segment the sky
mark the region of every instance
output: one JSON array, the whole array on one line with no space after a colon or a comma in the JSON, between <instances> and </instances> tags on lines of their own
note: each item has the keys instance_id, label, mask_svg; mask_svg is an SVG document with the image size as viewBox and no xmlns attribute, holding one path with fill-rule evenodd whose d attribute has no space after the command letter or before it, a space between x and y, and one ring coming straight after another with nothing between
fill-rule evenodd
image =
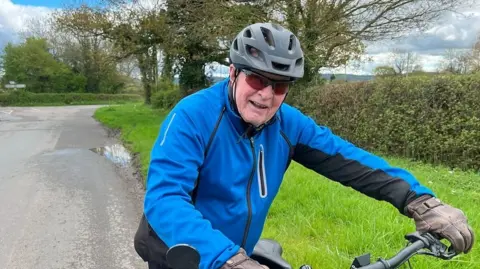
<instances>
[{"instance_id":1,"label":"sky","mask_svg":"<svg viewBox=\"0 0 480 269\"><path fill-rule=\"evenodd\" d=\"M14 4L21 5L40 6L42 6L52 8L60 7L61 6L63 1L61 0L17 0L13 1L10 1L14 3Z\"/></svg>"},{"instance_id":2,"label":"sky","mask_svg":"<svg viewBox=\"0 0 480 269\"><path fill-rule=\"evenodd\" d=\"M358 67L348 66L346 72L352 74L371 74L375 67L381 65L389 64L389 51L393 48L400 48L409 50L416 53L419 57L424 70L429 71L435 71L443 57L446 48L461 49L467 49L472 46L480 30L480 0L473 0L477 2L474 7L467 10L460 14L447 14L443 16L439 23L423 33L412 34L405 38L391 42L384 41L372 44L368 44L364 57L370 59L370 61L363 61ZM61 8L65 3L70 4L77 4L83 1L91 3L99 0L0 0L0 50L9 42L18 42L18 37L14 34L23 27L28 19L46 14L56 8ZM345 72L345 67L335 69L323 68L324 73L336 72ZM228 74L228 68L224 66L217 67L215 73Z\"/></svg>"}]
</instances>

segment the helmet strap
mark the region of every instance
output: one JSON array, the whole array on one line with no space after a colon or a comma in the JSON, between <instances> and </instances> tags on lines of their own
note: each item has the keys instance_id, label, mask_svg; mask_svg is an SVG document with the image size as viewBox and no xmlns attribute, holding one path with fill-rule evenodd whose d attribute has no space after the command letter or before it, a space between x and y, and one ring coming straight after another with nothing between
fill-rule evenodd
<instances>
[{"instance_id":1,"label":"helmet strap","mask_svg":"<svg viewBox=\"0 0 480 269\"><path fill-rule=\"evenodd\" d=\"M229 86L229 90L228 93L230 102L232 107L237 114L241 117L241 116L239 113L236 101L236 92L237 82L238 76L240 72L237 68L235 71L235 76L233 82L230 78Z\"/></svg>"}]
</instances>

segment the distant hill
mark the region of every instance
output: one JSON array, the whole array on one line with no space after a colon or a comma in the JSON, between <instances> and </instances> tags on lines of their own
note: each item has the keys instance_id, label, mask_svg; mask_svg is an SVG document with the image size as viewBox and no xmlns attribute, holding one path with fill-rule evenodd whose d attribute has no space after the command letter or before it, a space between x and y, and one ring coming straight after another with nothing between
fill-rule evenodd
<instances>
[{"instance_id":1,"label":"distant hill","mask_svg":"<svg viewBox=\"0 0 480 269\"><path fill-rule=\"evenodd\" d=\"M366 81L373 80L375 76L371 75L364 75L346 74L334 74L335 76L335 80L339 80L346 81L344 80L351 81ZM330 80L331 74L329 73L327 74L321 74L321 77L327 80Z\"/></svg>"}]
</instances>

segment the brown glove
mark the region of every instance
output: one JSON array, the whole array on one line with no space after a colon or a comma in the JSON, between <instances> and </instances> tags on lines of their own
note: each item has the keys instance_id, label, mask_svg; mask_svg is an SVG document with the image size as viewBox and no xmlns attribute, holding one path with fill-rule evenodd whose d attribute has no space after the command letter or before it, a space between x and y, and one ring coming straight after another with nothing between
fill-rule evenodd
<instances>
[{"instance_id":1,"label":"brown glove","mask_svg":"<svg viewBox=\"0 0 480 269\"><path fill-rule=\"evenodd\" d=\"M415 220L416 228L418 232L430 232L448 240L452 245L457 254L462 252L467 253L471 250L475 240L474 233L468 223L466 217L462 211L449 205L443 203L437 198L427 195L423 195L409 203L406 208L406 213Z\"/></svg>"},{"instance_id":2,"label":"brown glove","mask_svg":"<svg viewBox=\"0 0 480 269\"><path fill-rule=\"evenodd\" d=\"M220 269L269 269L267 266L259 264L258 262L254 260L247 256L245 250L241 248L237 253L236 255L235 255L226 262Z\"/></svg>"}]
</instances>

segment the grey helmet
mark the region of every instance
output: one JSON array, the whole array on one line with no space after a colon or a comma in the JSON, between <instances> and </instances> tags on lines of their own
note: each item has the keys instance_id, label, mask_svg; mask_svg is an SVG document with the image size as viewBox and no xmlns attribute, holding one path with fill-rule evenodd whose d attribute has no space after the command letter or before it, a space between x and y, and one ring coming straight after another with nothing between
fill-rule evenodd
<instances>
[{"instance_id":1,"label":"grey helmet","mask_svg":"<svg viewBox=\"0 0 480 269\"><path fill-rule=\"evenodd\" d=\"M230 59L231 63L238 68L254 69L283 76L289 77L293 80L302 78L304 74L304 57L299 40L292 32L277 24L267 23L256 23L246 27L236 36L231 45L230 50Z\"/></svg>"}]
</instances>

